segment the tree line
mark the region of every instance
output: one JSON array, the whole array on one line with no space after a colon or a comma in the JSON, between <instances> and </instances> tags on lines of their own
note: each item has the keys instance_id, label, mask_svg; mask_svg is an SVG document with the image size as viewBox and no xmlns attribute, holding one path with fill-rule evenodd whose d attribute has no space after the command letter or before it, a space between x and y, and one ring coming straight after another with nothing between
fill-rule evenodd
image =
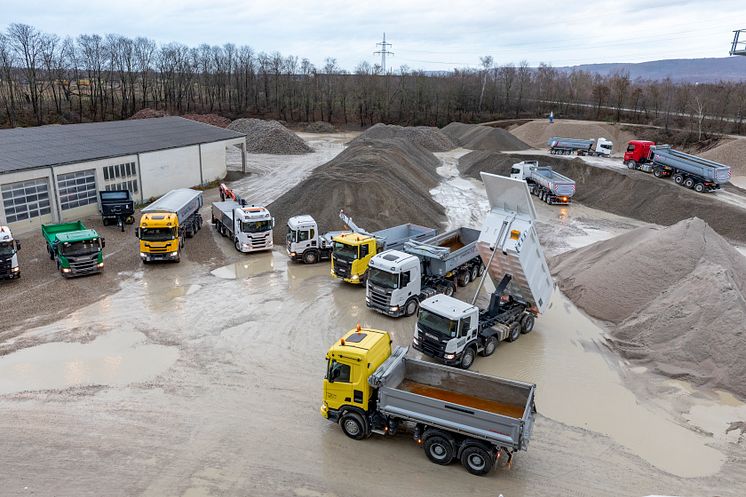
<instances>
[{"instance_id":1,"label":"tree line","mask_svg":"<svg viewBox=\"0 0 746 497\"><path fill-rule=\"evenodd\" d=\"M534 69L525 62L496 65L490 56L481 57L481 66L444 72L429 72L403 67L383 74L379 65L362 62L350 72L339 66L335 58L327 58L321 68L298 56L257 52L250 47L231 44L190 47L179 43L158 44L149 38L91 34L62 38L24 24L10 24L0 36L0 127L126 119L145 107L174 114L215 113L228 117L263 117L295 122L323 121L363 127L381 122L409 125L444 125L452 121L470 122L547 116L551 111L558 117L627 122L687 129L699 139L713 134L742 132L746 95L746 83L723 82L715 84L678 83L668 79L660 81L632 80L625 71L602 75L576 70L557 69L543 63Z\"/></svg>"}]
</instances>

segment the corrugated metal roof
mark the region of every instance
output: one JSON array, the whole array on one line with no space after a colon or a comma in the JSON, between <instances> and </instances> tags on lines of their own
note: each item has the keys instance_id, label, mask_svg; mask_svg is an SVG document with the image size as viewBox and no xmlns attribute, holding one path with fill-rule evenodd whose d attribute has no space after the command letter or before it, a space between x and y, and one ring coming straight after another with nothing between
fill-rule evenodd
<instances>
[{"instance_id":1,"label":"corrugated metal roof","mask_svg":"<svg viewBox=\"0 0 746 497\"><path fill-rule=\"evenodd\" d=\"M154 151L239 138L246 135L234 131L178 117L157 118L78 124L56 125L0 130L0 174L32 168L67 164Z\"/></svg>"}]
</instances>

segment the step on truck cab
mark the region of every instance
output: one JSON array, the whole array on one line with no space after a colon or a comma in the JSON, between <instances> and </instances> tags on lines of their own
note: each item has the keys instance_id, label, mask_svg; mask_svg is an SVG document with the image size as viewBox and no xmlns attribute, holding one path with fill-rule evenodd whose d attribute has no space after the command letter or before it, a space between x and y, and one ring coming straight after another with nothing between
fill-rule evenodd
<instances>
[{"instance_id":1,"label":"step on truck cab","mask_svg":"<svg viewBox=\"0 0 746 497\"><path fill-rule=\"evenodd\" d=\"M437 230L410 223L400 225L370 233L357 226L352 219L343 212L339 215L352 232L337 235L333 237L333 249L331 259L331 277L339 278L346 282L354 284L365 284L368 273L370 259L382 251L401 248L406 242L414 240L423 240L431 238L437 234Z\"/></svg>"},{"instance_id":2,"label":"step on truck cab","mask_svg":"<svg viewBox=\"0 0 746 497\"><path fill-rule=\"evenodd\" d=\"M370 259L368 277L366 285L366 304L369 308L392 317L411 316L416 314L420 301L440 293L452 295L458 286L464 287L481 276L484 267L478 254L476 244L479 237L479 230L463 227L440 234L423 241L410 241L404 244L401 250L388 250L377 255Z\"/></svg>"},{"instance_id":3,"label":"step on truck cab","mask_svg":"<svg viewBox=\"0 0 746 497\"><path fill-rule=\"evenodd\" d=\"M21 247L20 241L13 238L12 232L8 226L0 226L0 279L16 279L21 277L21 273L19 264L18 253Z\"/></svg>"},{"instance_id":4,"label":"step on truck cab","mask_svg":"<svg viewBox=\"0 0 746 497\"><path fill-rule=\"evenodd\" d=\"M314 218L309 215L294 216L289 218L287 223L286 250L291 260L303 262L307 264L313 264L323 260L330 260L333 248L333 237L349 231L332 231L321 234Z\"/></svg>"},{"instance_id":5,"label":"step on truck cab","mask_svg":"<svg viewBox=\"0 0 746 497\"><path fill-rule=\"evenodd\" d=\"M320 412L324 418L339 425L345 435L355 440L363 440L373 435L390 436L407 433L424 448L426 456L435 464L446 465L458 460L472 475L485 475L495 467L509 465L516 452L527 449L535 418L535 385L470 372L409 358L405 347L392 348L389 332L357 326L332 345L326 354L327 366L323 386L323 398Z\"/></svg>"},{"instance_id":6,"label":"step on truck cab","mask_svg":"<svg viewBox=\"0 0 746 497\"><path fill-rule=\"evenodd\" d=\"M88 229L80 220L76 222L42 225L41 230L50 259L55 261L58 269L64 277L72 277L101 272L104 268L103 251L105 244L105 239L92 229Z\"/></svg>"},{"instance_id":7,"label":"step on truck cab","mask_svg":"<svg viewBox=\"0 0 746 497\"><path fill-rule=\"evenodd\" d=\"M555 171L549 166L541 166L538 161L533 160L529 161L522 161L512 165L510 177L516 179L523 180L528 184L530 193L536 196L541 200L551 205L569 205L571 202L576 190L576 185L575 181Z\"/></svg>"},{"instance_id":8,"label":"step on truck cab","mask_svg":"<svg viewBox=\"0 0 746 497\"><path fill-rule=\"evenodd\" d=\"M201 191L184 188L170 191L160 198L143 209L139 225L135 233L139 240L140 258L146 263L154 261L170 261L179 262L186 238L192 238L202 227L202 218L199 211L203 204L203 195Z\"/></svg>"},{"instance_id":9,"label":"step on truck cab","mask_svg":"<svg viewBox=\"0 0 746 497\"><path fill-rule=\"evenodd\" d=\"M220 195L223 200L219 202L213 202L211 211L212 223L221 235L232 240L235 248L240 252L246 253L258 251L269 250L273 249L273 230L275 223L274 219L265 207L250 205L232 190L223 184L220 184Z\"/></svg>"},{"instance_id":10,"label":"step on truck cab","mask_svg":"<svg viewBox=\"0 0 746 497\"><path fill-rule=\"evenodd\" d=\"M481 173L491 208L484 221L477 246L487 271L472 301L467 303L446 295L432 296L421 303L413 339L413 348L446 364L468 369L473 363L477 355L490 356L501 341L515 341L523 334L532 332L535 318L547 309L555 286L535 230L536 216L527 186L524 182L500 176ZM475 303L487 273L496 284L486 308L478 308Z\"/></svg>"}]
</instances>

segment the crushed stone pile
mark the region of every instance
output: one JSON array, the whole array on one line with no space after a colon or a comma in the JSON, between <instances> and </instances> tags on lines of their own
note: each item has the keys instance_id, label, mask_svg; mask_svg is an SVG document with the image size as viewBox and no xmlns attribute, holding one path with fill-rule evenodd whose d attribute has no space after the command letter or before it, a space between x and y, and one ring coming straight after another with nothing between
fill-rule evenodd
<instances>
[{"instance_id":1,"label":"crushed stone pile","mask_svg":"<svg viewBox=\"0 0 746 497\"><path fill-rule=\"evenodd\" d=\"M592 316L611 323L610 330L612 341L624 356L644 363L663 374L730 390L746 398L746 258L699 218L689 218L669 227L642 227L617 237L557 256L551 261L560 287L580 308Z\"/></svg>"},{"instance_id":2,"label":"crushed stone pile","mask_svg":"<svg viewBox=\"0 0 746 497\"><path fill-rule=\"evenodd\" d=\"M707 151L699 154L704 158L725 164L732 168L733 176L746 176L746 138L729 140Z\"/></svg>"},{"instance_id":3,"label":"crushed stone pile","mask_svg":"<svg viewBox=\"0 0 746 497\"><path fill-rule=\"evenodd\" d=\"M441 152L454 149L458 146L438 128L434 127L419 126L413 127L404 127L397 125L390 125L378 123L360 134L356 139L349 142L354 144L357 140L376 139L394 139L398 138L415 143L433 152Z\"/></svg>"},{"instance_id":4,"label":"crushed stone pile","mask_svg":"<svg viewBox=\"0 0 746 497\"><path fill-rule=\"evenodd\" d=\"M143 108L128 118L129 119L143 119L164 117L170 115L166 111L162 110L158 110L149 108Z\"/></svg>"},{"instance_id":5,"label":"crushed stone pile","mask_svg":"<svg viewBox=\"0 0 746 497\"><path fill-rule=\"evenodd\" d=\"M313 152L312 148L307 145L304 140L286 128L278 121L268 121L250 118L242 118L231 122L227 127L232 130L247 134L246 141L247 152L252 153L287 155L295 155Z\"/></svg>"},{"instance_id":6,"label":"crushed stone pile","mask_svg":"<svg viewBox=\"0 0 746 497\"><path fill-rule=\"evenodd\" d=\"M459 146L467 149L476 150L481 150L497 152L502 151L512 151L525 150L531 148L530 146L514 136L507 130L493 127L452 122L443 128L442 132L449 137Z\"/></svg>"},{"instance_id":7,"label":"crushed stone pile","mask_svg":"<svg viewBox=\"0 0 746 497\"><path fill-rule=\"evenodd\" d=\"M338 130L330 123L323 121L317 121L315 122L309 123L304 127L303 131L310 133L334 133Z\"/></svg>"},{"instance_id":8,"label":"crushed stone pile","mask_svg":"<svg viewBox=\"0 0 746 497\"><path fill-rule=\"evenodd\" d=\"M628 131L622 130L619 125L598 122L561 120L553 123L543 120L537 120L526 123L510 131L512 134L533 148L546 149L548 140L555 136L582 139L596 139L602 137L613 141L613 153L620 153L624 151L629 140L635 139L634 135Z\"/></svg>"},{"instance_id":9,"label":"crushed stone pile","mask_svg":"<svg viewBox=\"0 0 746 497\"><path fill-rule=\"evenodd\" d=\"M352 217L356 223L368 230L377 230L408 222L436 228L446 221L444 208L432 199L429 190L438 185L440 178L436 171L441 162L429 151L417 144L400 139L376 140L356 140L335 158L317 168L305 179L268 206L276 220L275 243L284 244L285 226L289 217L304 214L311 214L319 225L320 232L345 229L338 215L341 208Z\"/></svg>"},{"instance_id":10,"label":"crushed stone pile","mask_svg":"<svg viewBox=\"0 0 746 497\"><path fill-rule=\"evenodd\" d=\"M576 182L576 192L572 201L591 207L619 215L661 225L672 225L682 220L695 216L702 219L721 235L733 241L746 244L746 210L719 200L711 194L698 194L675 184L670 180L659 179L650 174L624 169L610 169L591 166L581 159L557 156L527 155L516 155L496 153L472 152L461 157L458 168L461 174L480 180L480 170L509 177L511 165L522 160L538 160L541 165L547 165Z\"/></svg>"},{"instance_id":11,"label":"crushed stone pile","mask_svg":"<svg viewBox=\"0 0 746 497\"><path fill-rule=\"evenodd\" d=\"M215 114L186 114L181 117L188 119L223 128L226 128L231 122L231 120L222 116Z\"/></svg>"}]
</instances>

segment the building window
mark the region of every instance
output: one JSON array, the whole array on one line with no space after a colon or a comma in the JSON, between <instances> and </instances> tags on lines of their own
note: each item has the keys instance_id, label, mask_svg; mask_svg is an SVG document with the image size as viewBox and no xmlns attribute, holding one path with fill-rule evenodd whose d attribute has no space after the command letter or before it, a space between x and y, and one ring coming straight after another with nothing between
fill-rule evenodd
<instances>
[{"instance_id":1,"label":"building window","mask_svg":"<svg viewBox=\"0 0 746 497\"><path fill-rule=\"evenodd\" d=\"M95 181L95 170L86 170L72 173L62 174L58 175L58 185L61 208L65 210L92 204L97 202L97 193Z\"/></svg>"},{"instance_id":2,"label":"building window","mask_svg":"<svg viewBox=\"0 0 746 497\"><path fill-rule=\"evenodd\" d=\"M129 162L103 167L104 179L106 183L104 187L107 191L112 190L128 190L133 194L138 193L139 189L137 177L137 170L135 162Z\"/></svg>"},{"instance_id":3,"label":"building window","mask_svg":"<svg viewBox=\"0 0 746 497\"><path fill-rule=\"evenodd\" d=\"M2 196L7 222L11 223L45 215L51 212L50 205L48 183L46 178L38 179L15 183L6 184L2 186Z\"/></svg>"}]
</instances>

